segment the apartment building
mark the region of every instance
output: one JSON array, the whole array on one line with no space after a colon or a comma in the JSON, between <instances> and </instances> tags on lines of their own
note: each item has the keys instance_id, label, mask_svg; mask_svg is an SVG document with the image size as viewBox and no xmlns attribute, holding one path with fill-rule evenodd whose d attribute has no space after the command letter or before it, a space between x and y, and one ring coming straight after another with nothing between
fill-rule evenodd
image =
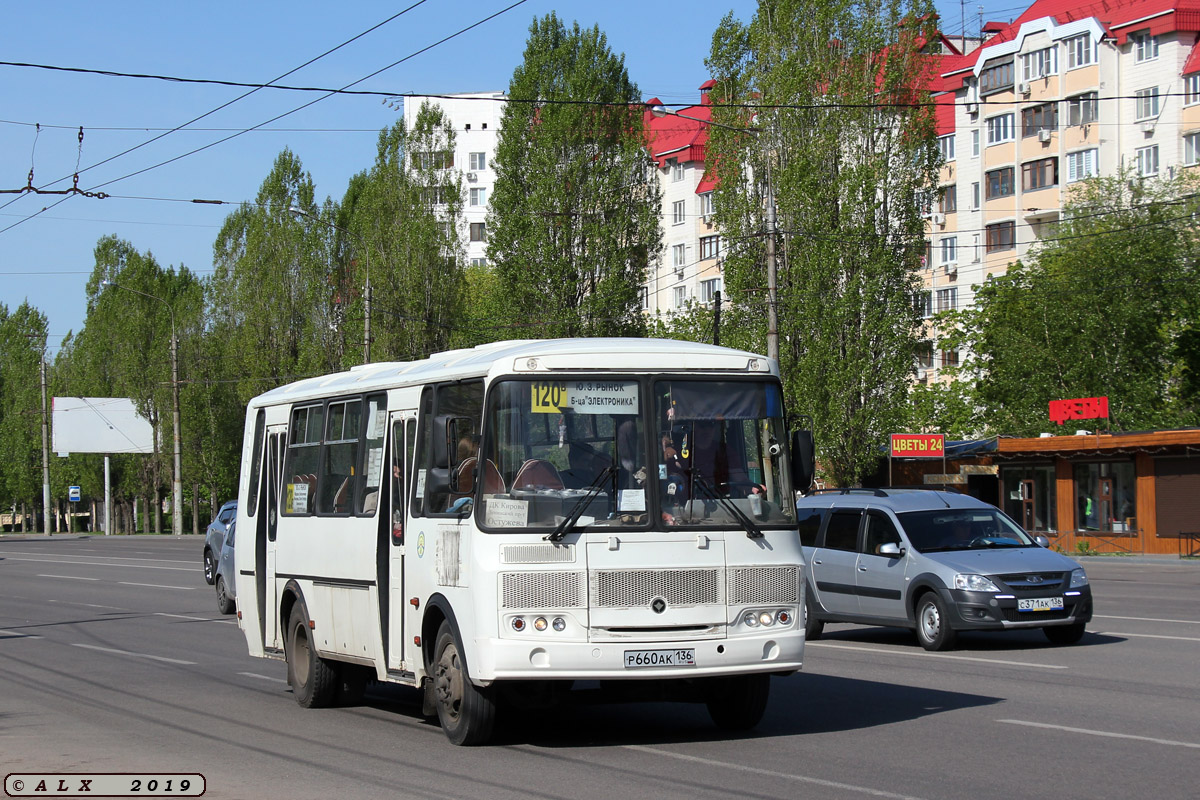
<instances>
[{"instance_id":1,"label":"apartment building","mask_svg":"<svg viewBox=\"0 0 1200 800\"><path fill-rule=\"evenodd\" d=\"M934 88L940 149L944 157L937 200L929 215L925 295L917 300L927 316L973 304L975 287L1000 274L1051 233L1075 182L1129 168L1140 176L1157 176L1200 164L1200 4L1193 0L1103 0L1097 3L1038 0L1010 24L988 23L981 47L963 55L949 57ZM939 347L932 329L919 365L920 376L933 380L940 368L958 363L960 353Z\"/></svg>"},{"instance_id":2,"label":"apartment building","mask_svg":"<svg viewBox=\"0 0 1200 800\"><path fill-rule=\"evenodd\" d=\"M657 258L647 265L647 279L643 289L643 307L648 314L669 314L685 309L690 301L712 305L717 292L722 290L722 240L714 226L712 214L714 181L705 175L706 147L711 110L709 92L715 82L710 80L700 85L701 103L656 118L648 109L643 117L648 148L657 168L662 194L661 224L663 233L663 246ZM648 108L661 105L657 97L646 102Z\"/></svg>"},{"instance_id":3,"label":"apartment building","mask_svg":"<svg viewBox=\"0 0 1200 800\"><path fill-rule=\"evenodd\" d=\"M422 104L427 101L440 107L455 130L455 148L445 166L460 169L464 178L464 201L462 217L459 221L459 233L465 248L468 264L486 266L487 216L495 175L492 166L506 94L498 92L478 93L465 93L436 97L411 96L404 99L404 119L406 128L411 130Z\"/></svg>"}]
</instances>

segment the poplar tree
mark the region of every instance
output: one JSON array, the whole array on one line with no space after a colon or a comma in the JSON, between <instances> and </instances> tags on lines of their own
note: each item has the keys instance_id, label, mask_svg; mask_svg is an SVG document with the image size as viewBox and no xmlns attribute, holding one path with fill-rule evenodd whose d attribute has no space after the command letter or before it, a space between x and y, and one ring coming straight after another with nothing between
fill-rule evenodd
<instances>
[{"instance_id":1,"label":"poplar tree","mask_svg":"<svg viewBox=\"0 0 1200 800\"><path fill-rule=\"evenodd\" d=\"M492 338L619 335L641 335L645 328L638 295L650 260L657 257L661 239L659 224L660 193L643 138L641 97L626 69L623 56L613 53L599 28L568 27L552 13L531 24L523 60L512 76L493 165L497 174L488 223L488 259L494 265L503 299L503 321L514 327Z\"/></svg>"},{"instance_id":2,"label":"poplar tree","mask_svg":"<svg viewBox=\"0 0 1200 800\"><path fill-rule=\"evenodd\" d=\"M925 0L762 0L748 25L727 16L715 31L708 65L716 83L711 92L714 120L727 126L710 129L707 164L716 173L715 218L726 239L725 282L733 308L728 318L749 326L756 347L766 351L768 238L776 243L778 340L781 369L792 411L813 418L820 466L837 485L851 485L875 469L888 433L900 426L915 364L917 316L911 300L924 250L922 209L935 184L938 155L928 85L937 65L926 52L934 36L932 6ZM769 228L768 201L772 196L777 213L774 229Z\"/></svg>"}]
</instances>

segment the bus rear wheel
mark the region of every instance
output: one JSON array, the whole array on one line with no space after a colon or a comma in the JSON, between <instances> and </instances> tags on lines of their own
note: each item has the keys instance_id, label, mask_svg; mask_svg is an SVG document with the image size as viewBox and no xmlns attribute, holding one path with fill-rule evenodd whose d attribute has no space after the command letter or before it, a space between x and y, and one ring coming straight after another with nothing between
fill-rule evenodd
<instances>
[{"instance_id":1,"label":"bus rear wheel","mask_svg":"<svg viewBox=\"0 0 1200 800\"><path fill-rule=\"evenodd\" d=\"M448 739L455 745L476 745L486 743L491 737L495 724L496 707L491 689L482 689L471 682L452 628L448 622L442 622L437 635L432 668L435 705L440 724Z\"/></svg>"},{"instance_id":2,"label":"bus rear wheel","mask_svg":"<svg viewBox=\"0 0 1200 800\"><path fill-rule=\"evenodd\" d=\"M710 684L706 703L711 718L720 729L731 731L745 731L754 728L761 720L766 710L770 688L770 674L739 675L713 679Z\"/></svg>"},{"instance_id":3,"label":"bus rear wheel","mask_svg":"<svg viewBox=\"0 0 1200 800\"><path fill-rule=\"evenodd\" d=\"M312 643L307 611L301 602L296 604L291 616L286 652L294 695L298 703L304 708L319 708L331 706L336 697L338 686L336 670L324 659L317 655Z\"/></svg>"}]
</instances>

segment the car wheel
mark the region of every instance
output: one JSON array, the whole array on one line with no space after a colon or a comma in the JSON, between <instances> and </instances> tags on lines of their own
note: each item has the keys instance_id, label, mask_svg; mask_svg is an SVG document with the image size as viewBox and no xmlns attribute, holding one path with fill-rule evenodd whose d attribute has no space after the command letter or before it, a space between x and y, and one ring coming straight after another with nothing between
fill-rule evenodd
<instances>
[{"instance_id":1,"label":"car wheel","mask_svg":"<svg viewBox=\"0 0 1200 800\"><path fill-rule=\"evenodd\" d=\"M744 731L754 728L761 720L766 710L770 689L770 674L753 674L711 679L706 705L713 722L720 728L727 731Z\"/></svg>"},{"instance_id":2,"label":"car wheel","mask_svg":"<svg viewBox=\"0 0 1200 800\"><path fill-rule=\"evenodd\" d=\"M1079 642L1085 631L1085 623L1077 623L1072 625L1060 626L1047 626L1042 629L1043 633L1051 643L1060 645L1073 644Z\"/></svg>"},{"instance_id":3,"label":"car wheel","mask_svg":"<svg viewBox=\"0 0 1200 800\"><path fill-rule=\"evenodd\" d=\"M448 739L455 745L474 745L486 743L494 729L496 708L492 689L482 689L471 682L450 624L444 621L439 628L434 652L433 673L434 698L439 721Z\"/></svg>"},{"instance_id":4,"label":"car wheel","mask_svg":"<svg viewBox=\"0 0 1200 800\"><path fill-rule=\"evenodd\" d=\"M208 585L214 585L216 574L216 564L210 549L205 548L203 557L204 575L204 579Z\"/></svg>"},{"instance_id":5,"label":"car wheel","mask_svg":"<svg viewBox=\"0 0 1200 800\"><path fill-rule=\"evenodd\" d=\"M806 640L811 641L819 639L823 632L824 622L818 619L815 614L813 608L813 602L811 598L811 594L806 595L804 610L805 636Z\"/></svg>"},{"instance_id":6,"label":"car wheel","mask_svg":"<svg viewBox=\"0 0 1200 800\"><path fill-rule=\"evenodd\" d=\"M286 653L294 694L298 703L305 708L329 707L335 700L338 686L336 671L330 663L318 656L312 643L306 608L302 602L296 605L291 616Z\"/></svg>"},{"instance_id":7,"label":"car wheel","mask_svg":"<svg viewBox=\"0 0 1200 800\"><path fill-rule=\"evenodd\" d=\"M955 631L950 627L945 605L940 596L933 590L922 595L918 602L916 610L916 631L919 642L926 650L935 651L950 649L953 645L955 638Z\"/></svg>"},{"instance_id":8,"label":"car wheel","mask_svg":"<svg viewBox=\"0 0 1200 800\"><path fill-rule=\"evenodd\" d=\"M218 575L216 579L216 588L217 606L220 613L225 614L232 614L236 609L234 598L229 595L224 578Z\"/></svg>"}]
</instances>

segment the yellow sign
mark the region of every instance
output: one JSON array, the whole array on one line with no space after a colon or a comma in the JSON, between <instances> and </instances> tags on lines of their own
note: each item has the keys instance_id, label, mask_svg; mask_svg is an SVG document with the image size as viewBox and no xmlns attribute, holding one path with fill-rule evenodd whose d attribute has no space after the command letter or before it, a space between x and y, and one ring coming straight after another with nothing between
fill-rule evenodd
<instances>
[{"instance_id":1,"label":"yellow sign","mask_svg":"<svg viewBox=\"0 0 1200 800\"><path fill-rule=\"evenodd\" d=\"M568 405L566 383L542 382L533 382L531 390L531 413L560 413L560 406Z\"/></svg>"}]
</instances>

